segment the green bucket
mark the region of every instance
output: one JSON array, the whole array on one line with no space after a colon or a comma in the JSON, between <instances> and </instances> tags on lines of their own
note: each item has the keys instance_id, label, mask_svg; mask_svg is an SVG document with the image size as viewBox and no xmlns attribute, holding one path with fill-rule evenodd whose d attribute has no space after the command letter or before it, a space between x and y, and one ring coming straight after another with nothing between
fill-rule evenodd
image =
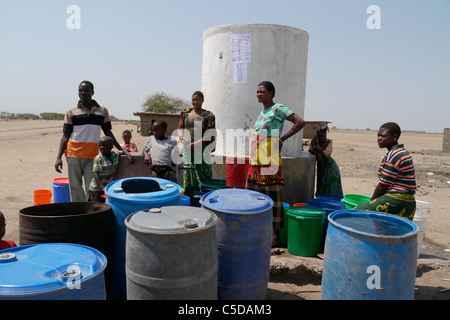
<instances>
[{"instance_id":1,"label":"green bucket","mask_svg":"<svg viewBox=\"0 0 450 320\"><path fill-rule=\"evenodd\" d=\"M289 207L287 214L289 220L288 229L288 252L294 255L309 257L316 256L321 250L324 219L326 215L326 211L321 209L307 206L302 207Z\"/></svg>"},{"instance_id":2,"label":"green bucket","mask_svg":"<svg viewBox=\"0 0 450 320\"><path fill-rule=\"evenodd\" d=\"M348 194L344 196L344 198L340 201L342 202L346 205L346 209L348 210L352 210L353 209L357 206L363 203L367 202L372 198L367 196L354 194Z\"/></svg>"}]
</instances>

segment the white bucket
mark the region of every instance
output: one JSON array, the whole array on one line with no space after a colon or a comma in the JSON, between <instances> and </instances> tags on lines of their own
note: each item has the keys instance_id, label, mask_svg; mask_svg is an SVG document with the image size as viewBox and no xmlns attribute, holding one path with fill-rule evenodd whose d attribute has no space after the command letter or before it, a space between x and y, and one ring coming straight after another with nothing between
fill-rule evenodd
<instances>
[{"instance_id":1,"label":"white bucket","mask_svg":"<svg viewBox=\"0 0 450 320\"><path fill-rule=\"evenodd\" d=\"M419 228L419 231L417 239L417 244L418 246L417 251L418 257L420 256L422 244L425 234L426 230L426 226L427 216L429 214L430 210L430 206L428 202L420 201L416 201L416 210L413 221Z\"/></svg>"}]
</instances>

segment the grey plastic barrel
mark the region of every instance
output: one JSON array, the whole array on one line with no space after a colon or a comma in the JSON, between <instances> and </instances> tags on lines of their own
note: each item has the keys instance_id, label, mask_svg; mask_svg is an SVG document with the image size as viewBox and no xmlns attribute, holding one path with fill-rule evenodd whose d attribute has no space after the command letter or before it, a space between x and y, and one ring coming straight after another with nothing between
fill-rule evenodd
<instances>
[{"instance_id":1,"label":"grey plastic barrel","mask_svg":"<svg viewBox=\"0 0 450 320\"><path fill-rule=\"evenodd\" d=\"M137 212L127 217L125 223L127 228L126 245L127 300L217 300L217 273L218 265L216 228L217 218L215 214L201 208L181 206L169 206L167 207L149 209Z\"/></svg>"}]
</instances>

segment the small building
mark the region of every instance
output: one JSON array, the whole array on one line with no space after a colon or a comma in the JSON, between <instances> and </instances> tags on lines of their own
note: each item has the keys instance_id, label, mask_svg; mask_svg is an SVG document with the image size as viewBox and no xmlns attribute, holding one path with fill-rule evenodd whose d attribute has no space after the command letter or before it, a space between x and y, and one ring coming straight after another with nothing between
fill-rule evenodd
<instances>
[{"instance_id":1,"label":"small building","mask_svg":"<svg viewBox=\"0 0 450 320\"><path fill-rule=\"evenodd\" d=\"M445 153L449 153L450 151L450 129L448 128L444 128L443 137L443 146L442 151Z\"/></svg>"},{"instance_id":2,"label":"small building","mask_svg":"<svg viewBox=\"0 0 450 320\"><path fill-rule=\"evenodd\" d=\"M132 114L140 117L140 130L138 128L138 132L140 131L141 136L150 136L151 134L150 130L152 125L154 121L159 120L165 120L167 123L167 135L171 135L173 131L177 129L180 119L180 114L163 113L141 112L136 112Z\"/></svg>"},{"instance_id":3,"label":"small building","mask_svg":"<svg viewBox=\"0 0 450 320\"><path fill-rule=\"evenodd\" d=\"M303 139L311 139L314 137L315 133L313 129L316 124L321 123L327 123L327 125L332 122L328 121L305 121L305 126L303 129Z\"/></svg>"}]
</instances>

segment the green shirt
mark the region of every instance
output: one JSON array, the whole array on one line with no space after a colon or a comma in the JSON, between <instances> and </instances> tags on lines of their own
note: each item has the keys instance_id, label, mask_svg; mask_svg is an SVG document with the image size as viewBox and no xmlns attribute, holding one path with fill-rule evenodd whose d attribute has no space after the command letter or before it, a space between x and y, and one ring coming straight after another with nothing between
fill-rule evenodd
<instances>
[{"instance_id":1,"label":"green shirt","mask_svg":"<svg viewBox=\"0 0 450 320\"><path fill-rule=\"evenodd\" d=\"M101 154L97 155L94 159L93 164L93 172L98 174L101 181L105 187L109 183L113 181L114 174L119 162L121 152L111 151L111 160ZM89 191L101 191L101 190L96 181L94 177L89 187Z\"/></svg>"}]
</instances>

